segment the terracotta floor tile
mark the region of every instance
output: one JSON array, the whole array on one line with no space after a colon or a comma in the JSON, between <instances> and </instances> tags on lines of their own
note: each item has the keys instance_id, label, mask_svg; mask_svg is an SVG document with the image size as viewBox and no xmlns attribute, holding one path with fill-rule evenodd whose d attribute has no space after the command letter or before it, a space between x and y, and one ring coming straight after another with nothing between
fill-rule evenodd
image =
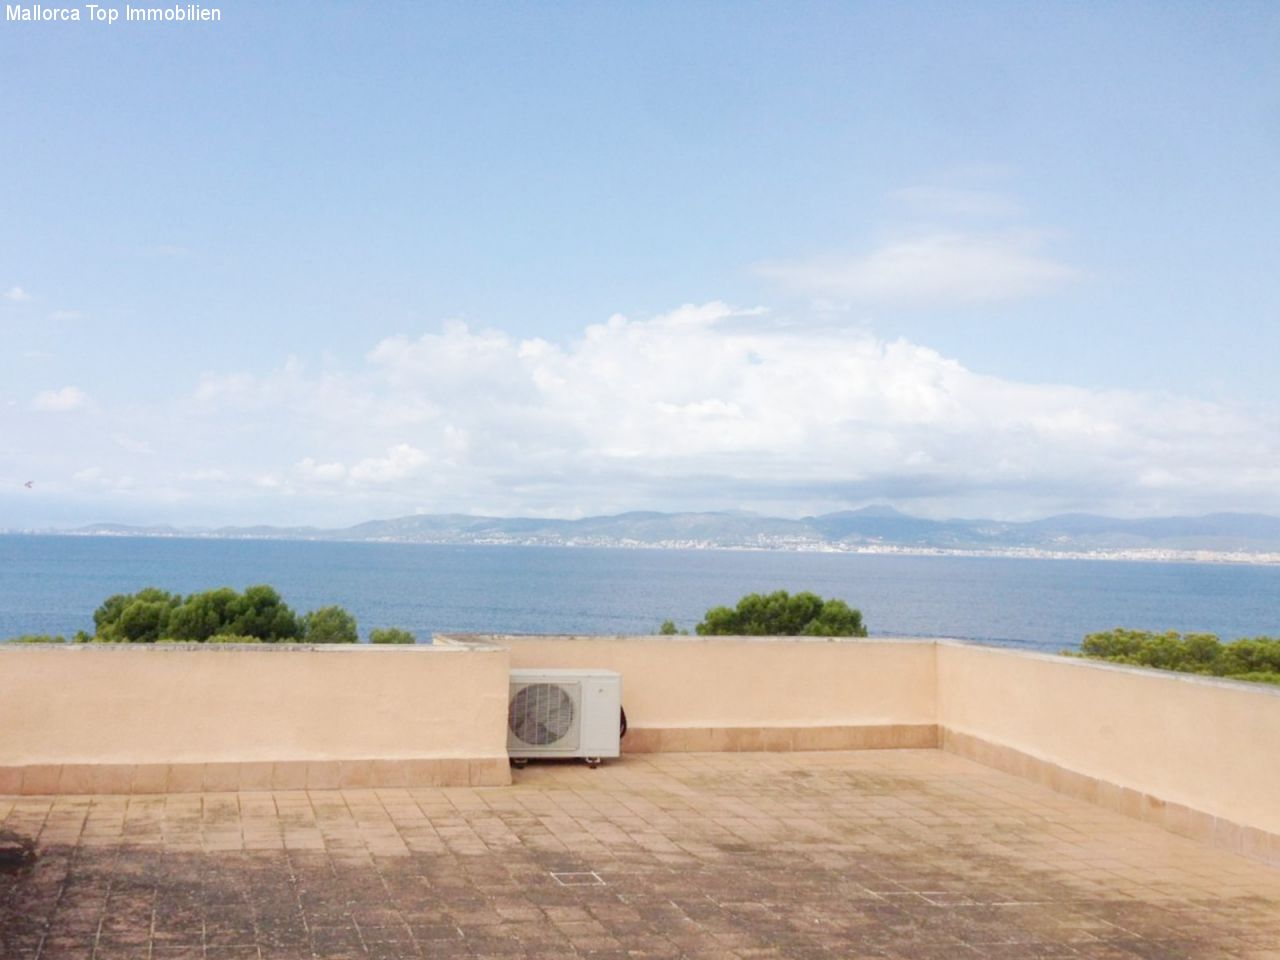
<instances>
[{"instance_id":1,"label":"terracotta floor tile","mask_svg":"<svg viewBox=\"0 0 1280 960\"><path fill-rule=\"evenodd\" d=\"M128 796L0 797L1 828L36 840L39 857L20 872L0 874L0 957L277 958L519 957L672 958L993 958L1109 957L1280 958L1280 873L942 752L901 750L778 754L633 754L593 771L572 763L530 764L508 788L375 788L348 776L348 789Z\"/></svg>"}]
</instances>

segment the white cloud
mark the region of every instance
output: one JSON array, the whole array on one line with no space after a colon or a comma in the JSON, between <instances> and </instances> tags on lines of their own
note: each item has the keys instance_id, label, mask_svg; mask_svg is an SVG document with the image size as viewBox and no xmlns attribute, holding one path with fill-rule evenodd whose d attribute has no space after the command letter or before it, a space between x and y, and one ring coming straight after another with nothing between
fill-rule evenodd
<instances>
[{"instance_id":1,"label":"white cloud","mask_svg":"<svg viewBox=\"0 0 1280 960\"><path fill-rule=\"evenodd\" d=\"M421 450L407 443L399 443L388 447L383 455L363 457L349 467L341 461L321 462L312 457L305 457L295 463L293 470L294 483L317 489L339 485L345 489L352 489L392 485L413 478L432 458Z\"/></svg>"},{"instance_id":2,"label":"white cloud","mask_svg":"<svg viewBox=\"0 0 1280 960\"><path fill-rule=\"evenodd\" d=\"M713 302L641 320L616 315L562 343L451 324L421 336L385 338L350 370L312 370L293 360L268 375L209 374L187 401L117 410L93 406L101 429L86 432L77 418L28 417L30 436L5 439L39 455L50 484L94 462L109 476L135 477L132 496L204 499L215 482L220 514L230 518L239 503L264 520L354 520L426 510L573 516L629 509L743 508L794 515L888 499L907 509L970 515L1041 514L1070 509L1132 513L1235 509L1280 510L1280 432L1260 415L1167 396L1023 383L978 374L927 346L854 330L778 320ZM63 408L83 395L50 390L46 407ZM139 472L137 452L164 451Z\"/></svg>"},{"instance_id":3,"label":"white cloud","mask_svg":"<svg viewBox=\"0 0 1280 960\"><path fill-rule=\"evenodd\" d=\"M73 483L79 487L119 493L132 491L136 484L134 478L126 474L114 474L109 472L102 467L95 465L76 471L72 476Z\"/></svg>"},{"instance_id":4,"label":"white cloud","mask_svg":"<svg viewBox=\"0 0 1280 960\"><path fill-rule=\"evenodd\" d=\"M1091 510L1152 504L1166 510L1216 495L1220 504L1280 507L1280 443L1267 425L1214 405L1135 393L1020 383L974 373L952 359L907 340L884 341L864 332L742 319L742 312L715 302L644 320L615 316L563 344L452 324L417 338L391 337L373 347L362 370L309 376L297 368L260 378L233 376L217 381L232 388L205 391L207 402L234 414L250 397L262 417L277 419L271 435L303 435L311 449L284 471L264 458L257 469L295 494L349 492L368 516L432 502L436 509L569 514L638 507L743 506L787 512L835 507L875 496L937 504L959 511L985 497L996 514L1018 500L1040 514L1088 499Z\"/></svg>"},{"instance_id":5,"label":"white cloud","mask_svg":"<svg viewBox=\"0 0 1280 960\"><path fill-rule=\"evenodd\" d=\"M761 275L794 290L816 297L835 297L858 303L906 307L988 303L1032 297L1056 290L1079 278L1080 271L1043 253L1044 236L1028 232L981 234L938 230L892 241L868 253L768 263L757 268Z\"/></svg>"},{"instance_id":6,"label":"white cloud","mask_svg":"<svg viewBox=\"0 0 1280 960\"><path fill-rule=\"evenodd\" d=\"M308 457L298 462L297 468L304 478L326 482L334 482L344 480L347 475L346 467L341 463L336 462L330 463L318 463L312 458Z\"/></svg>"},{"instance_id":7,"label":"white cloud","mask_svg":"<svg viewBox=\"0 0 1280 960\"><path fill-rule=\"evenodd\" d=\"M85 406L89 398L83 391L73 386L69 386L56 390L46 390L37 394L32 401L31 405L34 410L46 412L68 412Z\"/></svg>"},{"instance_id":8,"label":"white cloud","mask_svg":"<svg viewBox=\"0 0 1280 960\"><path fill-rule=\"evenodd\" d=\"M152 455L154 451L150 443L144 440L140 440L123 433L117 433L112 436L113 442L121 449L133 454L146 455Z\"/></svg>"},{"instance_id":9,"label":"white cloud","mask_svg":"<svg viewBox=\"0 0 1280 960\"><path fill-rule=\"evenodd\" d=\"M81 319L83 315L80 311L72 310L55 310L50 314L49 319L56 322L72 321Z\"/></svg>"},{"instance_id":10,"label":"white cloud","mask_svg":"<svg viewBox=\"0 0 1280 960\"><path fill-rule=\"evenodd\" d=\"M32 295L19 286L15 285L5 292L4 297L7 301L18 303L30 302L35 299Z\"/></svg>"},{"instance_id":11,"label":"white cloud","mask_svg":"<svg viewBox=\"0 0 1280 960\"><path fill-rule=\"evenodd\" d=\"M358 483L386 484L404 480L411 477L429 462L430 457L422 451L408 444L400 443L389 449L385 457L365 458L350 468L350 478Z\"/></svg>"},{"instance_id":12,"label":"white cloud","mask_svg":"<svg viewBox=\"0 0 1280 960\"><path fill-rule=\"evenodd\" d=\"M261 382L247 373L220 375L208 373L202 375L196 390L196 399L203 401L221 400L238 397L262 390Z\"/></svg>"},{"instance_id":13,"label":"white cloud","mask_svg":"<svg viewBox=\"0 0 1280 960\"><path fill-rule=\"evenodd\" d=\"M1016 198L989 186L1006 175L995 170L954 171L948 182L916 184L890 193L895 221L881 242L866 250L834 251L811 257L775 260L757 266L758 274L819 303L890 308L948 307L1016 300L1051 293L1081 278L1082 271L1054 256L1047 248L1051 233L1022 226L1026 210Z\"/></svg>"}]
</instances>

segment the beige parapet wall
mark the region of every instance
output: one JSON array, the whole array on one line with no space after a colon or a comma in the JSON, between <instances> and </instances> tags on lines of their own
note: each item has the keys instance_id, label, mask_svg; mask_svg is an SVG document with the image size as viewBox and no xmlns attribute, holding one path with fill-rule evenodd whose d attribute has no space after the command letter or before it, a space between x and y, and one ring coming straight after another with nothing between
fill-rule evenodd
<instances>
[{"instance_id":1,"label":"beige parapet wall","mask_svg":"<svg viewBox=\"0 0 1280 960\"><path fill-rule=\"evenodd\" d=\"M883 639L501 636L438 637L433 646L75 645L0 645L0 794L176 791L507 783L506 716L510 668L605 668L620 672L631 731L623 745L627 751L769 750L941 747L1186 835L1280 865L1280 688L950 642Z\"/></svg>"},{"instance_id":2,"label":"beige parapet wall","mask_svg":"<svg viewBox=\"0 0 1280 960\"><path fill-rule=\"evenodd\" d=\"M153 645L0 645L0 793L105 793L359 786L498 784L510 782L504 737L509 675L508 653L500 648L445 643L433 646Z\"/></svg>"},{"instance_id":3,"label":"beige parapet wall","mask_svg":"<svg viewBox=\"0 0 1280 960\"><path fill-rule=\"evenodd\" d=\"M624 704L631 729L623 745L628 752L724 750L835 749L937 746L934 647L932 641L847 639L656 636L608 637L541 636L484 636L484 641L510 647L512 667L606 668L622 674Z\"/></svg>"},{"instance_id":4,"label":"beige parapet wall","mask_svg":"<svg viewBox=\"0 0 1280 960\"><path fill-rule=\"evenodd\" d=\"M597 667L617 670L623 676L623 700L633 729L623 747L628 751L771 750L938 746L1179 833L1280 866L1280 690L1257 684L1226 681L955 642L865 639L832 641L802 638L485 636L485 640L510 647L512 667Z\"/></svg>"},{"instance_id":5,"label":"beige parapet wall","mask_svg":"<svg viewBox=\"0 0 1280 960\"><path fill-rule=\"evenodd\" d=\"M1268 686L942 641L937 646L939 722L945 748L1186 835L1280 865L1280 689Z\"/></svg>"}]
</instances>

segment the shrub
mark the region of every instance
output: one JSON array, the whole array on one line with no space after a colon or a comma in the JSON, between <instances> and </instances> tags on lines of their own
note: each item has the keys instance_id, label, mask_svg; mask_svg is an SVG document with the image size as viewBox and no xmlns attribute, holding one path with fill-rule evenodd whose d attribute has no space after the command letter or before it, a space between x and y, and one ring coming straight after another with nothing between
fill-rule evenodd
<instances>
[{"instance_id":1,"label":"shrub","mask_svg":"<svg viewBox=\"0 0 1280 960\"><path fill-rule=\"evenodd\" d=\"M1237 680L1266 683L1280 685L1280 672L1249 672L1251 673L1233 674L1227 675L1227 678Z\"/></svg>"},{"instance_id":2,"label":"shrub","mask_svg":"<svg viewBox=\"0 0 1280 960\"><path fill-rule=\"evenodd\" d=\"M292 609L285 604L277 591L268 585L255 585L247 588L228 608L229 618L218 632L223 633L257 637L264 641L287 642L298 638L304 633L304 626Z\"/></svg>"},{"instance_id":3,"label":"shrub","mask_svg":"<svg viewBox=\"0 0 1280 960\"><path fill-rule=\"evenodd\" d=\"M114 632L124 608L134 599L134 595L117 594L109 597L97 608L93 615L96 637L109 639Z\"/></svg>"},{"instance_id":4,"label":"shrub","mask_svg":"<svg viewBox=\"0 0 1280 960\"><path fill-rule=\"evenodd\" d=\"M10 638L7 642L11 643L30 644L61 644L66 642L65 637L61 635L33 634L26 634Z\"/></svg>"},{"instance_id":5,"label":"shrub","mask_svg":"<svg viewBox=\"0 0 1280 960\"><path fill-rule=\"evenodd\" d=\"M95 635L77 632L75 642L286 642L301 639L305 624L270 585L255 585L245 589L243 593L224 587L184 597L155 588L147 588L135 594L119 594L109 597L94 613ZM310 642L355 642L354 619L339 608L332 607L320 617L315 628L316 636ZM347 631L342 616L350 620L351 630Z\"/></svg>"},{"instance_id":6,"label":"shrub","mask_svg":"<svg viewBox=\"0 0 1280 960\"><path fill-rule=\"evenodd\" d=\"M147 588L133 595L117 594L107 599L94 614L97 639L107 642L155 642L165 635L173 609L181 603L181 597L156 588Z\"/></svg>"},{"instance_id":7,"label":"shrub","mask_svg":"<svg viewBox=\"0 0 1280 960\"><path fill-rule=\"evenodd\" d=\"M1264 637L1247 638L1224 644L1213 634L1180 634L1172 631L1159 634L1151 632L1119 628L1089 635L1084 638L1079 656L1113 662L1236 679L1280 684L1280 639Z\"/></svg>"},{"instance_id":8,"label":"shrub","mask_svg":"<svg viewBox=\"0 0 1280 960\"><path fill-rule=\"evenodd\" d=\"M350 613L338 606L326 606L307 614L303 619L303 634L305 642L318 644L331 643L354 643L358 641L358 633L356 620Z\"/></svg>"},{"instance_id":9,"label":"shrub","mask_svg":"<svg viewBox=\"0 0 1280 960\"><path fill-rule=\"evenodd\" d=\"M744 635L749 636L798 635L834 637L867 635L860 611L849 607L842 599L825 600L810 591L791 595L783 589L767 595L754 593L744 596L734 608L722 606L710 609L696 628L697 635Z\"/></svg>"},{"instance_id":10,"label":"shrub","mask_svg":"<svg viewBox=\"0 0 1280 960\"><path fill-rule=\"evenodd\" d=\"M370 642L374 644L416 644L416 637L412 632L398 628L374 628L369 635Z\"/></svg>"},{"instance_id":11,"label":"shrub","mask_svg":"<svg viewBox=\"0 0 1280 960\"><path fill-rule=\"evenodd\" d=\"M1240 639L1226 646L1223 653L1222 662L1227 674L1232 675L1260 673L1273 673L1280 674L1280 640L1272 638L1259 637Z\"/></svg>"},{"instance_id":12,"label":"shrub","mask_svg":"<svg viewBox=\"0 0 1280 960\"><path fill-rule=\"evenodd\" d=\"M180 640L205 641L221 631L229 630L232 619L242 614L241 597L234 589L223 587L190 596L171 612L167 639Z\"/></svg>"}]
</instances>

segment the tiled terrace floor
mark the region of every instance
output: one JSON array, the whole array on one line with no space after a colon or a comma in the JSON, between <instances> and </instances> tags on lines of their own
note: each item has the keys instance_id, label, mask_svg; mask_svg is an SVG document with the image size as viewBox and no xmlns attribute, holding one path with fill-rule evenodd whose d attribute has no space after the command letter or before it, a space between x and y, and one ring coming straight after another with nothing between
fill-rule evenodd
<instances>
[{"instance_id":1,"label":"tiled terrace floor","mask_svg":"<svg viewBox=\"0 0 1280 960\"><path fill-rule=\"evenodd\" d=\"M357 958L376 957L817 958L1280 958L1280 872L1205 847L938 751L878 751L853 753L634 755L595 771L563 764L527 767L511 788L252 793L130 797L0 798L4 828L38 838L40 857L24 872L0 875L0 958Z\"/></svg>"}]
</instances>

